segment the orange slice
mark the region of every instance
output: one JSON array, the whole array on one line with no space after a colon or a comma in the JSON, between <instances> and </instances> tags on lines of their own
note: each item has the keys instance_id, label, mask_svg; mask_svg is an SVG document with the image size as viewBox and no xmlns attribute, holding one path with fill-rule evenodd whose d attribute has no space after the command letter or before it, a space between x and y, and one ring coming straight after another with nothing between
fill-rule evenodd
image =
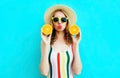
<instances>
[{"instance_id":1,"label":"orange slice","mask_svg":"<svg viewBox=\"0 0 120 78\"><path fill-rule=\"evenodd\" d=\"M46 24L44 25L43 25L42 29L41 29L44 34L48 35L52 33L52 26L50 24Z\"/></svg>"},{"instance_id":2,"label":"orange slice","mask_svg":"<svg viewBox=\"0 0 120 78\"><path fill-rule=\"evenodd\" d=\"M79 27L76 25L74 25L70 27L69 30L70 34L75 35L79 33L80 31Z\"/></svg>"}]
</instances>

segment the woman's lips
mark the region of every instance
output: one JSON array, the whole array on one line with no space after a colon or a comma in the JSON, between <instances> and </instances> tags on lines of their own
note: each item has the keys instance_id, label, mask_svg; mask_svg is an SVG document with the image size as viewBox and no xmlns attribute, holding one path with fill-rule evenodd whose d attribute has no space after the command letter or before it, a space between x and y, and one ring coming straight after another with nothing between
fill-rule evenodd
<instances>
[{"instance_id":1,"label":"woman's lips","mask_svg":"<svg viewBox=\"0 0 120 78\"><path fill-rule=\"evenodd\" d=\"M63 27L61 26L56 27L59 29L60 29Z\"/></svg>"}]
</instances>

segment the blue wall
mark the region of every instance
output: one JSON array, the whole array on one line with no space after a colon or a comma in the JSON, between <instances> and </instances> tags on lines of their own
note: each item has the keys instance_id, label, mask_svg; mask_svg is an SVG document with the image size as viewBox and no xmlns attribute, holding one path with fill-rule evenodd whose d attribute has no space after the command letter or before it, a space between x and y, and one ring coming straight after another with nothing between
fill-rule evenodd
<instances>
[{"instance_id":1,"label":"blue wall","mask_svg":"<svg viewBox=\"0 0 120 78\"><path fill-rule=\"evenodd\" d=\"M53 0L49 1L45 0L42 1L38 0L1 0L0 3L0 78L46 78L41 75L39 70L40 58L41 57L40 52L40 39L41 41L40 33L40 29L41 27L44 23L43 16L46 9L51 6L55 4L65 4L71 7L76 11L78 18L77 25L79 25L82 31L82 40L80 46L80 54L83 66L83 69L81 75L75 76L75 78L120 78L120 72L119 74L120 66L120 14L120 1L118 0L65 0Z\"/></svg>"}]
</instances>

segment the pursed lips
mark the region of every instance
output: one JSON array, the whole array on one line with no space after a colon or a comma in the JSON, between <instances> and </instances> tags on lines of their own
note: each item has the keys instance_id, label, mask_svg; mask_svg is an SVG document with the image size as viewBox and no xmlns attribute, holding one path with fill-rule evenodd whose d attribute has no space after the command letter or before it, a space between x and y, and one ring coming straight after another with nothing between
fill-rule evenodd
<instances>
[{"instance_id":1,"label":"pursed lips","mask_svg":"<svg viewBox=\"0 0 120 78\"><path fill-rule=\"evenodd\" d=\"M56 28L61 29L63 27L60 25Z\"/></svg>"}]
</instances>

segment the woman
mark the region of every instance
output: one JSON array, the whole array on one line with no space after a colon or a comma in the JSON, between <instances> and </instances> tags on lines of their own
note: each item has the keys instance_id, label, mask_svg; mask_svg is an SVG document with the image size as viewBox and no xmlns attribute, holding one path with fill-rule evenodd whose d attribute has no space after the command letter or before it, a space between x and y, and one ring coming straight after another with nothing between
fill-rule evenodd
<instances>
[{"instance_id":1,"label":"woman","mask_svg":"<svg viewBox=\"0 0 120 78\"><path fill-rule=\"evenodd\" d=\"M42 41L41 42L41 50L42 54L40 68L41 73L49 78L73 78L74 76L74 74L79 74L81 72L82 66L79 51L79 44L81 36L79 35L82 33L77 34L76 37L72 36L68 31L70 26L76 23L76 16L73 10L70 8L66 6L62 5L57 5L52 7L47 10L44 17L45 19L45 23L50 23L53 28L53 33L48 36L47 36L41 32Z\"/></svg>"}]
</instances>

